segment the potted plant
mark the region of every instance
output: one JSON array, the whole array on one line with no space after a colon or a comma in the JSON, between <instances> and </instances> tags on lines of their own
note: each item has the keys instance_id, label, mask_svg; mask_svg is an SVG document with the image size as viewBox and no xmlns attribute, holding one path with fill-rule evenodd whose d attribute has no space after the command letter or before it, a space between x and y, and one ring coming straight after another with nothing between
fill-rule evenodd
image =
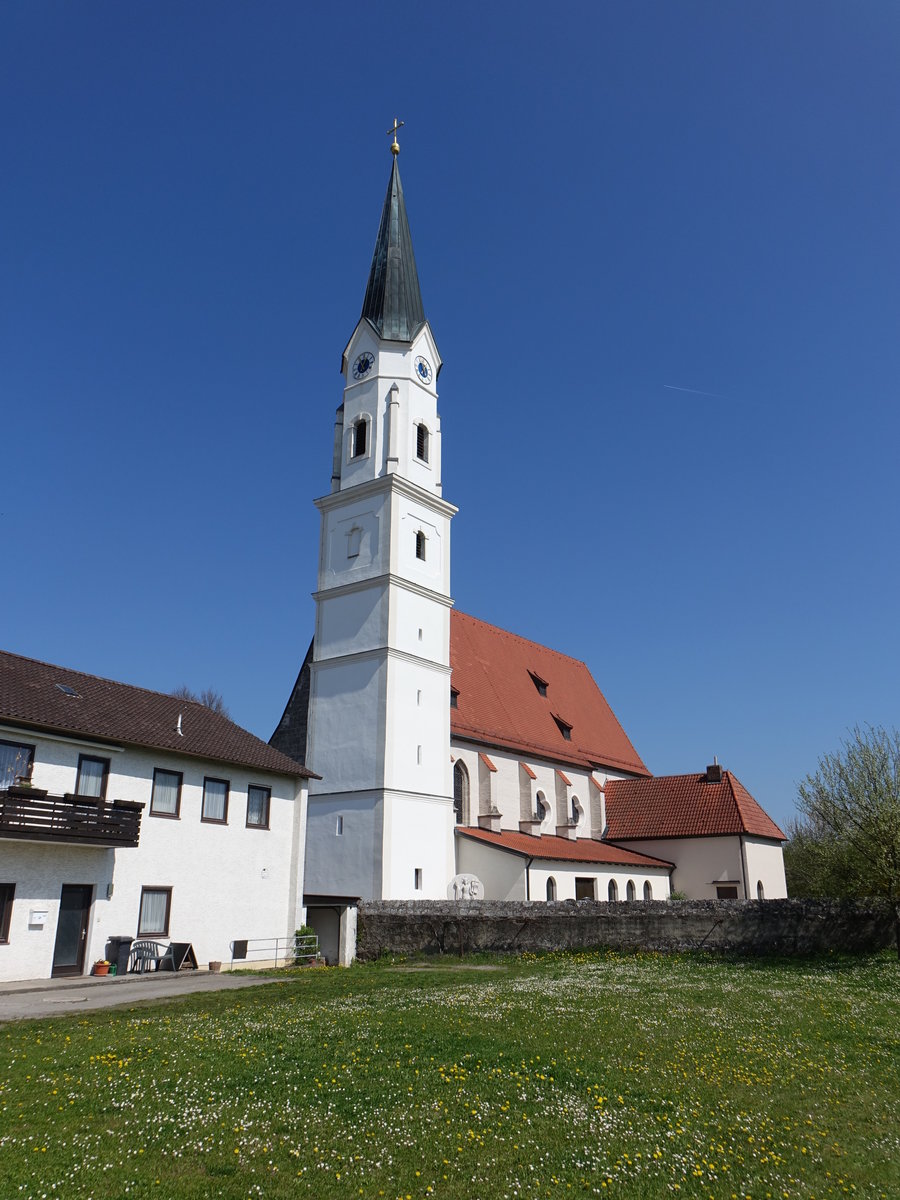
<instances>
[{"instance_id":1,"label":"potted plant","mask_svg":"<svg viewBox=\"0 0 900 1200\"><path fill-rule=\"evenodd\" d=\"M104 959L95 961L93 965L92 974L98 976L104 976L109 974L110 964L109 960Z\"/></svg>"}]
</instances>

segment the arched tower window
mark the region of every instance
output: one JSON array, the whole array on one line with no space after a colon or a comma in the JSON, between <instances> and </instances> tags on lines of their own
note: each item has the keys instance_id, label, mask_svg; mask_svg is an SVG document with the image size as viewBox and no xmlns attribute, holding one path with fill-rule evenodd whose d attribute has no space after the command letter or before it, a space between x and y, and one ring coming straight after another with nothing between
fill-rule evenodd
<instances>
[{"instance_id":1,"label":"arched tower window","mask_svg":"<svg viewBox=\"0 0 900 1200\"><path fill-rule=\"evenodd\" d=\"M458 760L454 766L453 778L454 796L454 811L457 825L469 825L469 778L465 765Z\"/></svg>"},{"instance_id":2,"label":"arched tower window","mask_svg":"<svg viewBox=\"0 0 900 1200\"><path fill-rule=\"evenodd\" d=\"M765 898L764 886L761 880L757 884L757 900L764 900Z\"/></svg>"},{"instance_id":3,"label":"arched tower window","mask_svg":"<svg viewBox=\"0 0 900 1200\"><path fill-rule=\"evenodd\" d=\"M426 539L423 531L417 530L415 536L415 552L416 558L424 561L426 556Z\"/></svg>"},{"instance_id":4,"label":"arched tower window","mask_svg":"<svg viewBox=\"0 0 900 1200\"><path fill-rule=\"evenodd\" d=\"M557 887L555 879L552 876L547 879L546 888L546 897L547 901L555 901L557 898Z\"/></svg>"},{"instance_id":5,"label":"arched tower window","mask_svg":"<svg viewBox=\"0 0 900 1200\"><path fill-rule=\"evenodd\" d=\"M627 900L632 901L636 899L636 888L633 880L628 880L626 891Z\"/></svg>"},{"instance_id":6,"label":"arched tower window","mask_svg":"<svg viewBox=\"0 0 900 1200\"><path fill-rule=\"evenodd\" d=\"M650 881L646 880L643 886L643 899L646 901L652 900L652 887Z\"/></svg>"},{"instance_id":7,"label":"arched tower window","mask_svg":"<svg viewBox=\"0 0 900 1200\"><path fill-rule=\"evenodd\" d=\"M609 902L618 902L618 888L617 883L614 879L609 881L608 890L608 898Z\"/></svg>"},{"instance_id":8,"label":"arched tower window","mask_svg":"<svg viewBox=\"0 0 900 1200\"><path fill-rule=\"evenodd\" d=\"M429 431L427 427L423 422L416 425L416 455L419 460L426 463L429 461Z\"/></svg>"},{"instance_id":9,"label":"arched tower window","mask_svg":"<svg viewBox=\"0 0 900 1200\"><path fill-rule=\"evenodd\" d=\"M355 422L353 426L352 439L352 457L360 457L366 455L368 443L368 420L364 417L360 417Z\"/></svg>"}]
</instances>

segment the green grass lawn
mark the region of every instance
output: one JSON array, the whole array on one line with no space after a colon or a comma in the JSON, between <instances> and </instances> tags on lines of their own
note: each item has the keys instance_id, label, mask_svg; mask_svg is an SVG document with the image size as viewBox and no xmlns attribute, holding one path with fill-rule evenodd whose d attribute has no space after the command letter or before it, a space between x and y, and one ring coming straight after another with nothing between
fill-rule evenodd
<instances>
[{"instance_id":1,"label":"green grass lawn","mask_svg":"<svg viewBox=\"0 0 900 1200\"><path fill-rule=\"evenodd\" d=\"M378 966L291 972L271 986L128 1010L0 1026L0 1192L1 1200L97 1197L404 1197L498 1198L560 1196L764 1198L900 1197L900 967L889 958L779 963L597 952L490 964Z\"/></svg>"}]
</instances>

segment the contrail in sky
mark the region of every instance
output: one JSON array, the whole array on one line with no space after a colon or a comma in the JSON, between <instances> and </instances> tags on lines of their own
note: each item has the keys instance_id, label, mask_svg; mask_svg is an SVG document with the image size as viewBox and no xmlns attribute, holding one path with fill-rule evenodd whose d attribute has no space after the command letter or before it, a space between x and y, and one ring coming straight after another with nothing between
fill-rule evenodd
<instances>
[{"instance_id":1,"label":"contrail in sky","mask_svg":"<svg viewBox=\"0 0 900 1200\"><path fill-rule=\"evenodd\" d=\"M663 387L667 389L720 399L727 400L730 399L722 395L701 390L673 385L664 384Z\"/></svg>"}]
</instances>

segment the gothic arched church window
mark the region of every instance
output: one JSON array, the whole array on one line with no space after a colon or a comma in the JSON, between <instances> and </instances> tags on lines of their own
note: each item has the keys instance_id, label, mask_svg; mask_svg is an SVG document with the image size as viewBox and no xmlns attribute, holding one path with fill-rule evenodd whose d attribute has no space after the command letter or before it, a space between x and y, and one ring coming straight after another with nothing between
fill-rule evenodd
<instances>
[{"instance_id":1,"label":"gothic arched church window","mask_svg":"<svg viewBox=\"0 0 900 1200\"><path fill-rule=\"evenodd\" d=\"M454 796L454 810L457 824L466 826L469 822L469 779L465 765L458 761L454 766L453 778Z\"/></svg>"}]
</instances>

